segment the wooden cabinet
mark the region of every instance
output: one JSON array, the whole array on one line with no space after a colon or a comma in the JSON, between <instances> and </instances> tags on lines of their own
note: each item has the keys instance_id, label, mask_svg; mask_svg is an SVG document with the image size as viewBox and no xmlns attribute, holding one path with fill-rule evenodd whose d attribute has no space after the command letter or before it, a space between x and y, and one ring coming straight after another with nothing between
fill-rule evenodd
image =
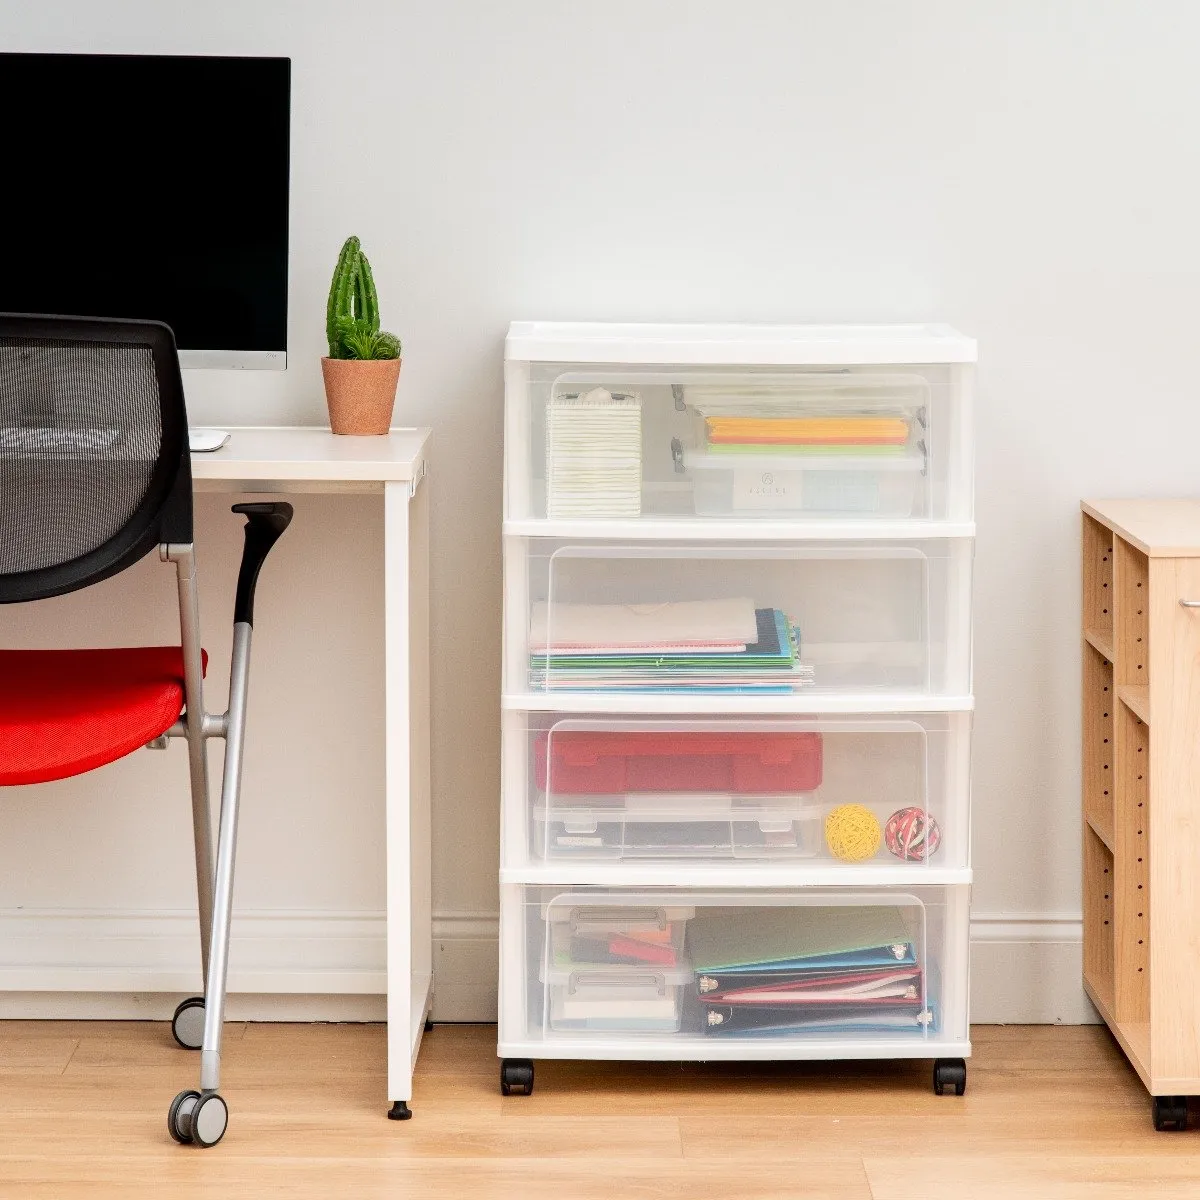
<instances>
[{"instance_id":1,"label":"wooden cabinet","mask_svg":"<svg viewBox=\"0 0 1200 1200\"><path fill-rule=\"evenodd\" d=\"M1084 986L1153 1097L1155 1123L1158 1128L1182 1127L1187 1120L1185 1097L1200 1094L1200 501L1127 500L1084 502L1082 540L1082 744Z\"/></svg>"}]
</instances>

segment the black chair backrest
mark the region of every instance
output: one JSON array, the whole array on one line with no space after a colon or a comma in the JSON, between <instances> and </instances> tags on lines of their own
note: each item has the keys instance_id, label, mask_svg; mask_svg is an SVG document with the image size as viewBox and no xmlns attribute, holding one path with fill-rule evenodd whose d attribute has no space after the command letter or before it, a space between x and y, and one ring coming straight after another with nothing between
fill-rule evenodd
<instances>
[{"instance_id":1,"label":"black chair backrest","mask_svg":"<svg viewBox=\"0 0 1200 1200\"><path fill-rule=\"evenodd\" d=\"M192 494L185 405L173 333L159 322L0 313L0 604L35 600L83 588L125 569L160 543L192 542Z\"/></svg>"}]
</instances>

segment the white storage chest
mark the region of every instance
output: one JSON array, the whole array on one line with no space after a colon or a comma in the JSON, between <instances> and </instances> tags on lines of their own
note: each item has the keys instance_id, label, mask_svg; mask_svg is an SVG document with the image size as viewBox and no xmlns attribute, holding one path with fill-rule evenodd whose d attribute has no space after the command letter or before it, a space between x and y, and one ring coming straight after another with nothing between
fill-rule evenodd
<instances>
[{"instance_id":1,"label":"white storage chest","mask_svg":"<svg viewBox=\"0 0 1200 1200\"><path fill-rule=\"evenodd\" d=\"M972 341L943 326L663 326L514 323L506 340L502 806L499 1054L503 1092L531 1091L535 1058L676 1059L933 1058L935 1090L965 1088L970 878L971 570L973 547Z\"/></svg>"}]
</instances>

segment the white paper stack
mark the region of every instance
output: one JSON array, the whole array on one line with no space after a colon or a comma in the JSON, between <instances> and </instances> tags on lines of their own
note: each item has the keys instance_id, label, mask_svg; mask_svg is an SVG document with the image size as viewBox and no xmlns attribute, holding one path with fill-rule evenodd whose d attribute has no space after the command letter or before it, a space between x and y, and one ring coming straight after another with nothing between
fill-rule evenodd
<instances>
[{"instance_id":1,"label":"white paper stack","mask_svg":"<svg viewBox=\"0 0 1200 1200\"><path fill-rule=\"evenodd\" d=\"M546 409L547 517L638 517L641 513L642 440L640 396L635 393L614 395L602 387L583 394L552 397Z\"/></svg>"}]
</instances>

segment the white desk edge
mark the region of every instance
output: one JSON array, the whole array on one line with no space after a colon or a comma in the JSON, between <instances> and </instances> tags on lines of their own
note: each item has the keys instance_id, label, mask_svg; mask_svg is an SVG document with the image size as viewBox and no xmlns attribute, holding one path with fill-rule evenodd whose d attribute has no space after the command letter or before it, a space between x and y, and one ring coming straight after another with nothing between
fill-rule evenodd
<instances>
[{"instance_id":1,"label":"white desk edge","mask_svg":"<svg viewBox=\"0 0 1200 1200\"><path fill-rule=\"evenodd\" d=\"M385 436L348 436L332 434L328 428L293 426L230 426L230 441L218 451L190 455L194 487L199 491L378 491L386 483L405 482L413 493L426 471L426 449L432 432L427 428L397 427Z\"/></svg>"},{"instance_id":2,"label":"white desk edge","mask_svg":"<svg viewBox=\"0 0 1200 1200\"><path fill-rule=\"evenodd\" d=\"M385 667L385 789L387 864L387 903L388 1100L408 1102L412 1094L412 1074L432 999L432 945L430 875L428 592L428 489L418 487L426 472L426 449L432 432L426 428L393 428L386 437L342 436L320 427L229 426L230 441L218 451L190 454L193 486L197 492L337 493L370 492L383 495L385 624L382 633Z\"/></svg>"}]
</instances>

